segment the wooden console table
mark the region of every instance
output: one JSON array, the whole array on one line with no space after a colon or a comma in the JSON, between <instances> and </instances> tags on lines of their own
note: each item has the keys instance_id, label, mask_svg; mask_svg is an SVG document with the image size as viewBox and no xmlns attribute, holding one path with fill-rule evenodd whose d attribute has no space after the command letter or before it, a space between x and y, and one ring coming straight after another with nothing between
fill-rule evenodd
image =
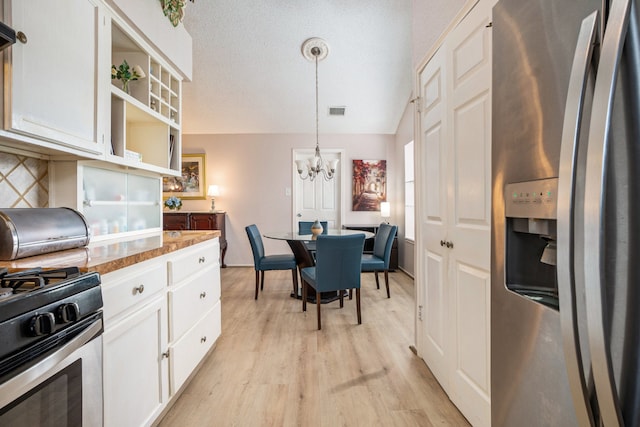
<instances>
[{"instance_id":1,"label":"wooden console table","mask_svg":"<svg viewBox=\"0 0 640 427\"><path fill-rule=\"evenodd\" d=\"M226 267L224 260L227 248L225 228L225 220L226 212L221 211L211 212L165 212L163 214L163 230L218 230L222 233L219 240L221 253L220 263L222 268Z\"/></svg>"},{"instance_id":2,"label":"wooden console table","mask_svg":"<svg viewBox=\"0 0 640 427\"><path fill-rule=\"evenodd\" d=\"M389 269L390 271L394 271L398 269L398 239L396 234L393 242L390 256ZM349 224L341 226L342 228L352 230L358 230L371 232L376 234L379 227L378 223L375 225L361 224ZM373 253L374 239L370 238L365 240L365 243L363 253L367 253L369 254Z\"/></svg>"}]
</instances>

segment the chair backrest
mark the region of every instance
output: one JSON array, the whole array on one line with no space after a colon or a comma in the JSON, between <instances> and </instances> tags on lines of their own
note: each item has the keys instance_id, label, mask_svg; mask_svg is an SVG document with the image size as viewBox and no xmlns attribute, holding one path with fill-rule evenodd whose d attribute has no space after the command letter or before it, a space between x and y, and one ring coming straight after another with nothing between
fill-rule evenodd
<instances>
[{"instance_id":1,"label":"chair backrest","mask_svg":"<svg viewBox=\"0 0 640 427\"><path fill-rule=\"evenodd\" d=\"M245 227L251 246L254 260L254 268L259 269L260 260L264 257L265 253L263 244L261 236L259 231L256 225L254 224Z\"/></svg>"},{"instance_id":2,"label":"chair backrest","mask_svg":"<svg viewBox=\"0 0 640 427\"><path fill-rule=\"evenodd\" d=\"M356 234L343 236L319 235L316 241L316 290L322 292L326 291L341 290L360 288L361 272L361 258L364 245L364 234Z\"/></svg>"},{"instance_id":3,"label":"chair backrest","mask_svg":"<svg viewBox=\"0 0 640 427\"><path fill-rule=\"evenodd\" d=\"M388 269L390 260L390 256L393 243L397 230L397 226L384 223L381 223L375 236L373 252L374 256L378 257L384 260L385 265L385 269Z\"/></svg>"},{"instance_id":4,"label":"chair backrest","mask_svg":"<svg viewBox=\"0 0 640 427\"><path fill-rule=\"evenodd\" d=\"M299 221L298 223L299 229L298 233L303 235L306 234L312 234L311 229L312 224L313 225L314 221ZM327 234L328 232L328 222L326 221L320 221L321 224L323 228L323 230L322 234Z\"/></svg>"}]
</instances>

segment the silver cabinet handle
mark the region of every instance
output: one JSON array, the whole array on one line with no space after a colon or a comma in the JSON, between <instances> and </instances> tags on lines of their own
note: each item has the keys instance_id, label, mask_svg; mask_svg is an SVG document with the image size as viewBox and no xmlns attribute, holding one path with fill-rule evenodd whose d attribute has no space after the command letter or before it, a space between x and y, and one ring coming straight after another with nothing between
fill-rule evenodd
<instances>
[{"instance_id":1,"label":"silver cabinet handle","mask_svg":"<svg viewBox=\"0 0 640 427\"><path fill-rule=\"evenodd\" d=\"M200 299L202 299L206 298L206 292L203 291L200 295Z\"/></svg>"},{"instance_id":2,"label":"silver cabinet handle","mask_svg":"<svg viewBox=\"0 0 640 427\"><path fill-rule=\"evenodd\" d=\"M165 352L164 352L161 354L163 359L166 359L164 358L168 359L169 357L169 352L167 351Z\"/></svg>"},{"instance_id":3,"label":"silver cabinet handle","mask_svg":"<svg viewBox=\"0 0 640 427\"><path fill-rule=\"evenodd\" d=\"M200 341L202 342L200 343L205 343L207 339L207 337L205 336L203 336Z\"/></svg>"},{"instance_id":4,"label":"silver cabinet handle","mask_svg":"<svg viewBox=\"0 0 640 427\"><path fill-rule=\"evenodd\" d=\"M198 261L200 263L204 263L205 261L205 257L200 257Z\"/></svg>"},{"instance_id":5,"label":"silver cabinet handle","mask_svg":"<svg viewBox=\"0 0 640 427\"><path fill-rule=\"evenodd\" d=\"M453 243L448 241L446 243L446 247L451 249L452 248L454 247Z\"/></svg>"},{"instance_id":6,"label":"silver cabinet handle","mask_svg":"<svg viewBox=\"0 0 640 427\"><path fill-rule=\"evenodd\" d=\"M134 295L138 293L141 294L144 292L144 286L145 285L141 284L137 287L134 287L133 289L133 293Z\"/></svg>"},{"instance_id":7,"label":"silver cabinet handle","mask_svg":"<svg viewBox=\"0 0 640 427\"><path fill-rule=\"evenodd\" d=\"M446 243L444 240L440 240L440 246L444 247Z\"/></svg>"},{"instance_id":8,"label":"silver cabinet handle","mask_svg":"<svg viewBox=\"0 0 640 427\"><path fill-rule=\"evenodd\" d=\"M610 4L609 15L601 48L593 99L587 151L585 187L584 228L585 277L587 324L594 382L603 426L619 426L624 425L608 347L609 316L606 305L606 291L603 280L606 274L606 264L604 246L604 198L607 168L606 167L614 97L621 56L629 24L631 4L630 0L613 0Z\"/></svg>"},{"instance_id":9,"label":"silver cabinet handle","mask_svg":"<svg viewBox=\"0 0 640 427\"><path fill-rule=\"evenodd\" d=\"M28 42L26 34L21 31L18 31L16 34L16 39L22 43L25 44Z\"/></svg>"},{"instance_id":10,"label":"silver cabinet handle","mask_svg":"<svg viewBox=\"0 0 640 427\"><path fill-rule=\"evenodd\" d=\"M588 395L586 381L580 348L578 330L574 265L575 250L574 245L574 224L576 189L575 185L579 142L587 80L598 28L598 12L596 11L583 20L577 40L569 82L561 143L557 200L557 272L561 325L565 358L578 424L584 426L595 426Z\"/></svg>"}]
</instances>

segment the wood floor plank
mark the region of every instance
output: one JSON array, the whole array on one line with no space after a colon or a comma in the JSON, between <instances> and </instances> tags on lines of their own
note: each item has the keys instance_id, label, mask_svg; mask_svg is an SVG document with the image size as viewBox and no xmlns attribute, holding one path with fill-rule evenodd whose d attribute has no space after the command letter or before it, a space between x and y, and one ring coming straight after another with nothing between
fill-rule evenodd
<instances>
[{"instance_id":1,"label":"wood floor plank","mask_svg":"<svg viewBox=\"0 0 640 427\"><path fill-rule=\"evenodd\" d=\"M322 331L317 330L315 306L310 303L303 314L301 301L291 298L291 275L287 272L267 272L264 289L254 301L255 277L253 268L222 268L222 335L197 374L160 423L160 427L229 426L438 426L469 426L467 422L447 397L423 361L413 354L408 347L414 343L414 294L413 279L401 272L390 273L391 298L387 298L384 286L376 290L374 274L365 272L362 277L362 325L357 324L355 301L346 299L342 309L337 302L322 305Z\"/></svg>"}]
</instances>

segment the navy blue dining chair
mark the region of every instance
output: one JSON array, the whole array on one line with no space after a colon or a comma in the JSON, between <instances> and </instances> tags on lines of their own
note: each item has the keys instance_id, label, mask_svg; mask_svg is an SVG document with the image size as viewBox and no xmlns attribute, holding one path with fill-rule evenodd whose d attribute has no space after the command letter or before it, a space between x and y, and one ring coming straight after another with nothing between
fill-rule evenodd
<instances>
[{"instance_id":1,"label":"navy blue dining chair","mask_svg":"<svg viewBox=\"0 0 640 427\"><path fill-rule=\"evenodd\" d=\"M360 286L361 282L361 257L364 245L364 234L340 236L322 235L317 236L316 245L316 265L312 267L306 267L301 270L303 311L306 311L308 288L311 287L316 291L317 321L318 330L321 330L321 292L339 291L340 308L344 306L344 291L356 289L356 304L358 324L361 324Z\"/></svg>"},{"instance_id":2,"label":"navy blue dining chair","mask_svg":"<svg viewBox=\"0 0 640 427\"><path fill-rule=\"evenodd\" d=\"M390 298L390 294L388 274L392 245L397 232L397 226L381 223L374 238L374 242L373 253L369 254L362 254L361 259L362 272L374 272L377 288L380 289L378 272L383 271L385 279L387 293L387 297Z\"/></svg>"},{"instance_id":3,"label":"navy blue dining chair","mask_svg":"<svg viewBox=\"0 0 640 427\"><path fill-rule=\"evenodd\" d=\"M311 230L312 224L313 226L314 221L299 221L298 223L299 229L298 233L302 235L307 234L312 234ZM320 221L321 226L322 224L323 230L322 234L327 234L328 232L328 222L326 221Z\"/></svg>"},{"instance_id":4,"label":"navy blue dining chair","mask_svg":"<svg viewBox=\"0 0 640 427\"><path fill-rule=\"evenodd\" d=\"M297 265L296 260L293 254L287 254L265 255L264 247L260 233L256 225L253 224L245 227L251 246L254 260L256 284L255 293L255 299L258 300L258 288L263 289L264 285L264 279L265 271L282 270L292 270L294 295L297 295L298 289Z\"/></svg>"}]
</instances>

